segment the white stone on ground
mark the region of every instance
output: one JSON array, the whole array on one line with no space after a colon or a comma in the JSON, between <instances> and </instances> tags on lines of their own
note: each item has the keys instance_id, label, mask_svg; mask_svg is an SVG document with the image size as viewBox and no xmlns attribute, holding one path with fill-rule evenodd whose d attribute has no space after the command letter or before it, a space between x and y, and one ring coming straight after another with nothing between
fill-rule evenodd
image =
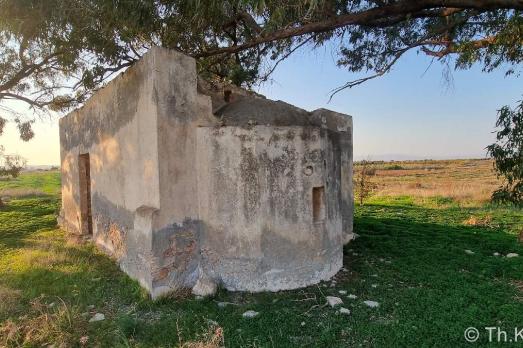
<instances>
[{"instance_id":1,"label":"white stone on ground","mask_svg":"<svg viewBox=\"0 0 523 348\"><path fill-rule=\"evenodd\" d=\"M349 313L351 313L349 309L342 307L339 310L340 314L349 315L351 314Z\"/></svg>"},{"instance_id":2,"label":"white stone on ground","mask_svg":"<svg viewBox=\"0 0 523 348\"><path fill-rule=\"evenodd\" d=\"M470 250L467 249L466 251L465 249L465 253L470 255L474 254L474 252Z\"/></svg>"},{"instance_id":3,"label":"white stone on ground","mask_svg":"<svg viewBox=\"0 0 523 348\"><path fill-rule=\"evenodd\" d=\"M223 308L225 308L227 305L227 303L225 302L218 302L218 307Z\"/></svg>"},{"instance_id":4,"label":"white stone on ground","mask_svg":"<svg viewBox=\"0 0 523 348\"><path fill-rule=\"evenodd\" d=\"M349 294L347 297L350 299L357 299L357 296L353 294Z\"/></svg>"},{"instance_id":5,"label":"white stone on ground","mask_svg":"<svg viewBox=\"0 0 523 348\"><path fill-rule=\"evenodd\" d=\"M364 302L368 307L375 308L379 306L379 303L375 301L373 301L367 300L369 301L364 301Z\"/></svg>"},{"instance_id":6,"label":"white stone on ground","mask_svg":"<svg viewBox=\"0 0 523 348\"><path fill-rule=\"evenodd\" d=\"M500 256L500 253L499 252L495 252L494 251L493 256L497 256L495 257Z\"/></svg>"},{"instance_id":7,"label":"white stone on ground","mask_svg":"<svg viewBox=\"0 0 523 348\"><path fill-rule=\"evenodd\" d=\"M371 287L373 288L377 288L378 286L378 284L372 284Z\"/></svg>"},{"instance_id":8,"label":"white stone on ground","mask_svg":"<svg viewBox=\"0 0 523 348\"><path fill-rule=\"evenodd\" d=\"M331 296L327 296L326 299L327 299L327 303L332 307L343 304L343 301L338 297Z\"/></svg>"},{"instance_id":9,"label":"white stone on ground","mask_svg":"<svg viewBox=\"0 0 523 348\"><path fill-rule=\"evenodd\" d=\"M88 321L91 322L96 322L105 320L105 315L101 313L97 313Z\"/></svg>"},{"instance_id":10,"label":"white stone on ground","mask_svg":"<svg viewBox=\"0 0 523 348\"><path fill-rule=\"evenodd\" d=\"M516 253L510 253L505 256L508 258L512 258L520 256Z\"/></svg>"},{"instance_id":11,"label":"white stone on ground","mask_svg":"<svg viewBox=\"0 0 523 348\"><path fill-rule=\"evenodd\" d=\"M245 318L253 318L259 315L259 312L253 311L254 310L249 310L245 312L241 315Z\"/></svg>"},{"instance_id":12,"label":"white stone on ground","mask_svg":"<svg viewBox=\"0 0 523 348\"><path fill-rule=\"evenodd\" d=\"M215 294L217 290L217 285L215 281L210 277L206 274L204 272L200 271L200 276L195 285L192 289L192 293L197 296L210 296Z\"/></svg>"},{"instance_id":13,"label":"white stone on ground","mask_svg":"<svg viewBox=\"0 0 523 348\"><path fill-rule=\"evenodd\" d=\"M345 290L339 290L338 292L340 293L338 294L345 295L347 294L347 291Z\"/></svg>"},{"instance_id":14,"label":"white stone on ground","mask_svg":"<svg viewBox=\"0 0 523 348\"><path fill-rule=\"evenodd\" d=\"M302 321L301 324L301 326L305 326L306 324L306 323Z\"/></svg>"}]
</instances>

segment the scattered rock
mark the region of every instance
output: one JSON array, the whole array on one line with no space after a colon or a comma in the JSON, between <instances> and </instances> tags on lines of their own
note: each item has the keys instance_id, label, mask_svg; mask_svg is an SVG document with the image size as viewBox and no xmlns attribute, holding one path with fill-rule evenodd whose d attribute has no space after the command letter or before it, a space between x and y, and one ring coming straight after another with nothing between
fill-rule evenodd
<instances>
[{"instance_id":1,"label":"scattered rock","mask_svg":"<svg viewBox=\"0 0 523 348\"><path fill-rule=\"evenodd\" d=\"M89 337L87 336L82 336L79 340L80 344L82 345L86 345L89 339Z\"/></svg>"},{"instance_id":2,"label":"scattered rock","mask_svg":"<svg viewBox=\"0 0 523 348\"><path fill-rule=\"evenodd\" d=\"M364 301L364 302L368 307L375 308L379 306L379 303L375 301L371 301L367 300L369 301Z\"/></svg>"},{"instance_id":3,"label":"scattered rock","mask_svg":"<svg viewBox=\"0 0 523 348\"><path fill-rule=\"evenodd\" d=\"M373 277L377 278L378 276L378 274L372 274L371 277Z\"/></svg>"},{"instance_id":4,"label":"scattered rock","mask_svg":"<svg viewBox=\"0 0 523 348\"><path fill-rule=\"evenodd\" d=\"M467 249L466 251L465 249L465 253L471 255L475 254L474 253L473 251Z\"/></svg>"},{"instance_id":5,"label":"scattered rock","mask_svg":"<svg viewBox=\"0 0 523 348\"><path fill-rule=\"evenodd\" d=\"M192 289L192 293L195 295L204 297L213 295L216 293L217 289L217 285L215 281L204 272L200 270L200 275L195 285Z\"/></svg>"},{"instance_id":6,"label":"scattered rock","mask_svg":"<svg viewBox=\"0 0 523 348\"><path fill-rule=\"evenodd\" d=\"M341 298L332 296L328 296L326 297L328 305L332 306L330 307L335 307L335 306L343 304L343 300L342 302Z\"/></svg>"},{"instance_id":7,"label":"scattered rock","mask_svg":"<svg viewBox=\"0 0 523 348\"><path fill-rule=\"evenodd\" d=\"M357 299L357 296L353 294L349 294L347 297L350 299Z\"/></svg>"},{"instance_id":8,"label":"scattered rock","mask_svg":"<svg viewBox=\"0 0 523 348\"><path fill-rule=\"evenodd\" d=\"M55 302L53 302L49 304L48 305L49 308L53 308L55 306Z\"/></svg>"},{"instance_id":9,"label":"scattered rock","mask_svg":"<svg viewBox=\"0 0 523 348\"><path fill-rule=\"evenodd\" d=\"M338 294L345 295L347 294L347 291L345 290L339 290L338 292L340 293Z\"/></svg>"},{"instance_id":10,"label":"scattered rock","mask_svg":"<svg viewBox=\"0 0 523 348\"><path fill-rule=\"evenodd\" d=\"M213 326L217 326L219 325L217 321L210 319L205 320L207 321L207 323Z\"/></svg>"},{"instance_id":11,"label":"scattered rock","mask_svg":"<svg viewBox=\"0 0 523 348\"><path fill-rule=\"evenodd\" d=\"M351 313L349 309L342 307L339 309L339 313L342 314L346 315L350 315L350 313Z\"/></svg>"},{"instance_id":12,"label":"scattered rock","mask_svg":"<svg viewBox=\"0 0 523 348\"><path fill-rule=\"evenodd\" d=\"M219 302L217 303L218 307L223 308L225 308L226 307L228 303L224 302Z\"/></svg>"},{"instance_id":13,"label":"scattered rock","mask_svg":"<svg viewBox=\"0 0 523 348\"><path fill-rule=\"evenodd\" d=\"M499 252L495 252L494 251L493 256L498 257L500 256L500 253Z\"/></svg>"},{"instance_id":14,"label":"scattered rock","mask_svg":"<svg viewBox=\"0 0 523 348\"><path fill-rule=\"evenodd\" d=\"M96 322L105 320L105 315L101 313L97 313L88 321L91 322Z\"/></svg>"},{"instance_id":15,"label":"scattered rock","mask_svg":"<svg viewBox=\"0 0 523 348\"><path fill-rule=\"evenodd\" d=\"M505 256L508 258L512 258L517 257L520 255L516 253L510 253Z\"/></svg>"},{"instance_id":16,"label":"scattered rock","mask_svg":"<svg viewBox=\"0 0 523 348\"><path fill-rule=\"evenodd\" d=\"M372 284L371 287L373 288L377 288L378 286L378 284Z\"/></svg>"},{"instance_id":17,"label":"scattered rock","mask_svg":"<svg viewBox=\"0 0 523 348\"><path fill-rule=\"evenodd\" d=\"M306 325L306 323L302 321L301 324L302 327Z\"/></svg>"},{"instance_id":18,"label":"scattered rock","mask_svg":"<svg viewBox=\"0 0 523 348\"><path fill-rule=\"evenodd\" d=\"M259 312L253 311L254 310L249 310L245 312L241 315L245 318L253 318L259 315Z\"/></svg>"},{"instance_id":19,"label":"scattered rock","mask_svg":"<svg viewBox=\"0 0 523 348\"><path fill-rule=\"evenodd\" d=\"M196 295L195 298L195 299L199 301L199 300L203 300L204 297L200 295Z\"/></svg>"}]
</instances>

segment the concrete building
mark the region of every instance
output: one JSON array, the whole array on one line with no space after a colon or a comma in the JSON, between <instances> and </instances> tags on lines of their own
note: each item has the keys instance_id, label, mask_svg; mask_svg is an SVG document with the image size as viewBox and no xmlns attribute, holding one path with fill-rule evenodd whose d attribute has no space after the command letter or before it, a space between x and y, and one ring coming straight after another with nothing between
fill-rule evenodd
<instances>
[{"instance_id":1,"label":"concrete building","mask_svg":"<svg viewBox=\"0 0 523 348\"><path fill-rule=\"evenodd\" d=\"M192 288L194 293L204 295L213 293L218 285L230 290L253 291L273 291L303 287L331 278L342 266L343 244L352 238L353 208L352 177L352 120L349 116L322 109L310 112L230 86L217 86L197 78L195 59L171 50L154 48L135 65L98 92L80 109L60 119L60 132L62 183L62 206L59 222L66 231L91 238L101 248L116 259L122 269L156 297L180 288Z\"/></svg>"}]
</instances>

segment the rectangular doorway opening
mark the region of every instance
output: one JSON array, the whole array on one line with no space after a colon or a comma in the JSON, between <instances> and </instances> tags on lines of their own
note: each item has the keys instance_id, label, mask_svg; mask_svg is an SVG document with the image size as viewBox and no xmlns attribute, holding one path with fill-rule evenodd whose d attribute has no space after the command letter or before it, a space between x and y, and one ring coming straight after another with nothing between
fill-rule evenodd
<instances>
[{"instance_id":1,"label":"rectangular doorway opening","mask_svg":"<svg viewBox=\"0 0 523 348\"><path fill-rule=\"evenodd\" d=\"M88 153L84 154L80 154L78 158L79 162L79 179L80 199L81 233L91 235L92 233L92 223L91 200L91 189L90 166L90 157Z\"/></svg>"},{"instance_id":2,"label":"rectangular doorway opening","mask_svg":"<svg viewBox=\"0 0 523 348\"><path fill-rule=\"evenodd\" d=\"M323 222L326 216L325 197L324 187L322 186L320 187L313 187L312 194L312 200L313 222Z\"/></svg>"}]
</instances>

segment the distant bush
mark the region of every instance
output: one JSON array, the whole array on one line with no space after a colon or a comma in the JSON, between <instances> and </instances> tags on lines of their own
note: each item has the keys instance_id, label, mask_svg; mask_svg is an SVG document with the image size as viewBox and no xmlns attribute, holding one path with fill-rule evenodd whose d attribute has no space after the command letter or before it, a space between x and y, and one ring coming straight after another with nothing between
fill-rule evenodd
<instances>
[{"instance_id":1,"label":"distant bush","mask_svg":"<svg viewBox=\"0 0 523 348\"><path fill-rule=\"evenodd\" d=\"M364 200L370 197L377 186L373 181L372 183L372 179L376 174L376 169L371 162L363 161L359 163L358 167L360 167L356 174L354 178L355 190L355 194L359 201L361 206L364 204Z\"/></svg>"},{"instance_id":2,"label":"distant bush","mask_svg":"<svg viewBox=\"0 0 523 348\"><path fill-rule=\"evenodd\" d=\"M375 176L376 174L376 168L371 166L363 166L362 170L361 171L364 175L369 176Z\"/></svg>"},{"instance_id":3,"label":"distant bush","mask_svg":"<svg viewBox=\"0 0 523 348\"><path fill-rule=\"evenodd\" d=\"M387 166L383 169L388 170L404 170L405 168L398 164L394 164L392 165Z\"/></svg>"},{"instance_id":4,"label":"distant bush","mask_svg":"<svg viewBox=\"0 0 523 348\"><path fill-rule=\"evenodd\" d=\"M0 147L0 177L10 177L15 178L19 176L21 172L25 167L27 163L26 159L18 155L5 155L3 147Z\"/></svg>"}]
</instances>

